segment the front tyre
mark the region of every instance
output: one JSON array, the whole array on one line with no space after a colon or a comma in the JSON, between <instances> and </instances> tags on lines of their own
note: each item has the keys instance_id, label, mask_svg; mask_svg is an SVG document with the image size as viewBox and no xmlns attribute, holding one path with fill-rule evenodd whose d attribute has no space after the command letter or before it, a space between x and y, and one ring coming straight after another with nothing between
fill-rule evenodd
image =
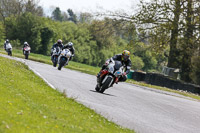
<instances>
[{"instance_id":1,"label":"front tyre","mask_svg":"<svg viewBox=\"0 0 200 133\"><path fill-rule=\"evenodd\" d=\"M102 85L99 91L101 93L103 93L109 86L112 81L112 77L108 77L104 83Z\"/></svg>"},{"instance_id":2,"label":"front tyre","mask_svg":"<svg viewBox=\"0 0 200 133\"><path fill-rule=\"evenodd\" d=\"M58 66L58 70L61 70L62 66L60 63Z\"/></svg>"},{"instance_id":3,"label":"front tyre","mask_svg":"<svg viewBox=\"0 0 200 133\"><path fill-rule=\"evenodd\" d=\"M57 66L57 62L53 62L53 66L56 67Z\"/></svg>"},{"instance_id":4,"label":"front tyre","mask_svg":"<svg viewBox=\"0 0 200 133\"><path fill-rule=\"evenodd\" d=\"M60 60L60 62L58 66L58 70L62 70L61 69L64 65L65 62L62 60Z\"/></svg>"},{"instance_id":5,"label":"front tyre","mask_svg":"<svg viewBox=\"0 0 200 133\"><path fill-rule=\"evenodd\" d=\"M8 51L8 55L12 56L12 52L10 51Z\"/></svg>"},{"instance_id":6,"label":"front tyre","mask_svg":"<svg viewBox=\"0 0 200 133\"><path fill-rule=\"evenodd\" d=\"M28 59L28 54L25 54L25 59Z\"/></svg>"},{"instance_id":7,"label":"front tyre","mask_svg":"<svg viewBox=\"0 0 200 133\"><path fill-rule=\"evenodd\" d=\"M95 88L95 89L98 93L100 90L99 86L98 88L98 83Z\"/></svg>"}]
</instances>

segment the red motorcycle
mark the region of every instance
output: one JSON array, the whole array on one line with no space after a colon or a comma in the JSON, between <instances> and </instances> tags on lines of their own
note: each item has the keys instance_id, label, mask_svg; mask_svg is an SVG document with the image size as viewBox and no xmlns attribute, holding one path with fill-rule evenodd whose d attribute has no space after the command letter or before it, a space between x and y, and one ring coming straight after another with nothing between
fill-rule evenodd
<instances>
[{"instance_id":1,"label":"red motorcycle","mask_svg":"<svg viewBox=\"0 0 200 133\"><path fill-rule=\"evenodd\" d=\"M25 59L28 59L28 57L30 53L31 48L27 46L25 48L24 46L24 51Z\"/></svg>"},{"instance_id":2,"label":"red motorcycle","mask_svg":"<svg viewBox=\"0 0 200 133\"><path fill-rule=\"evenodd\" d=\"M102 93L107 89L112 86L113 86L114 82L115 83L117 84L119 80L119 79L122 75L124 72L124 68L121 62L120 61L116 61L112 60L106 68L107 69L102 70L102 72L99 78L97 78L97 84L95 88L96 91Z\"/></svg>"}]
</instances>

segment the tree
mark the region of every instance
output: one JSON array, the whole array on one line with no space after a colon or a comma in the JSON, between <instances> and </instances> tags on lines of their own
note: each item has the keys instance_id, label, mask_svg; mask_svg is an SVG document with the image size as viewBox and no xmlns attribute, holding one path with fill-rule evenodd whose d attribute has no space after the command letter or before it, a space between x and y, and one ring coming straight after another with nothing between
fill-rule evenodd
<instances>
[{"instance_id":1,"label":"tree","mask_svg":"<svg viewBox=\"0 0 200 133\"><path fill-rule=\"evenodd\" d=\"M93 15L92 17L92 14L88 13L81 13L80 15L79 22L84 23L91 23L92 19Z\"/></svg>"},{"instance_id":2,"label":"tree","mask_svg":"<svg viewBox=\"0 0 200 133\"><path fill-rule=\"evenodd\" d=\"M41 34L41 44L42 44L38 51L39 54L42 54L47 55L48 50L48 46L52 37L53 37L53 33L52 29L51 29L48 27L44 27L40 30Z\"/></svg>"},{"instance_id":3,"label":"tree","mask_svg":"<svg viewBox=\"0 0 200 133\"><path fill-rule=\"evenodd\" d=\"M193 34L194 32L194 27L193 22L194 16L193 9L192 4L193 6L193 0L187 0L186 11L186 17L185 21L186 20L184 37L184 41L181 47L182 49L182 54L181 71L181 79L185 81L189 82L191 81L191 77L190 79L189 75L191 71L191 60L193 52L194 38Z\"/></svg>"},{"instance_id":4,"label":"tree","mask_svg":"<svg viewBox=\"0 0 200 133\"><path fill-rule=\"evenodd\" d=\"M164 33L164 34L167 38L168 35L170 39L167 41L159 45L168 45L168 41L169 42L170 48L168 59L168 67L179 68L179 62L177 58L179 54L179 52L177 48L178 37L179 33L180 18L181 12L182 14L181 4L183 4L182 0L176 0L164 1L154 0L153 2L149 3L145 3L141 1L141 8L138 13L134 18L137 24L141 25L140 30L153 33L157 33L154 31L160 28L162 32L156 32L159 34L150 34L152 35L147 37L152 37L153 35L156 40L155 36L159 35L159 36ZM158 41L162 41L158 37ZM165 31L170 31L170 35L168 32ZM158 42L155 40L154 40L154 41Z\"/></svg>"},{"instance_id":5,"label":"tree","mask_svg":"<svg viewBox=\"0 0 200 133\"><path fill-rule=\"evenodd\" d=\"M63 19L63 15L62 17L61 11L59 7L55 7L57 8L52 12L52 19L56 21L62 21Z\"/></svg>"},{"instance_id":6,"label":"tree","mask_svg":"<svg viewBox=\"0 0 200 133\"><path fill-rule=\"evenodd\" d=\"M6 19L6 23L5 24L6 28L8 31L7 37L11 39L9 40L20 40L21 44L24 45L22 44L26 41L31 45L32 51L37 53L39 48L41 44L40 42L41 40L40 33L41 35L40 30L42 23L41 19L37 16L33 15L30 13L25 13L23 14L16 18L17 17L10 17Z\"/></svg>"},{"instance_id":7,"label":"tree","mask_svg":"<svg viewBox=\"0 0 200 133\"><path fill-rule=\"evenodd\" d=\"M132 68L135 70L142 70L143 66L144 68L144 63L141 57L136 56L132 58L131 57L132 64Z\"/></svg>"},{"instance_id":8,"label":"tree","mask_svg":"<svg viewBox=\"0 0 200 133\"><path fill-rule=\"evenodd\" d=\"M200 62L200 56L194 56L193 58L192 56L191 63L192 61L191 65L192 63L191 69L192 67L191 71L190 76L193 81L193 83L195 83L199 85L200 85L200 68L199 70Z\"/></svg>"},{"instance_id":9,"label":"tree","mask_svg":"<svg viewBox=\"0 0 200 133\"><path fill-rule=\"evenodd\" d=\"M33 14L41 16L43 16L43 8L40 6L38 6L39 0L35 1L37 0L1 0L0 3L0 13L1 17L5 22L5 18L11 16L11 15L15 16L15 17L20 15L21 13L30 12Z\"/></svg>"},{"instance_id":10,"label":"tree","mask_svg":"<svg viewBox=\"0 0 200 133\"><path fill-rule=\"evenodd\" d=\"M2 42L4 41L5 37L5 29L3 24L0 20L0 43L3 44Z\"/></svg>"},{"instance_id":11,"label":"tree","mask_svg":"<svg viewBox=\"0 0 200 133\"><path fill-rule=\"evenodd\" d=\"M71 21L75 23L77 23L77 18L76 13L75 15L72 9L68 9L67 12L68 10L69 17L69 21Z\"/></svg>"},{"instance_id":12,"label":"tree","mask_svg":"<svg viewBox=\"0 0 200 133\"><path fill-rule=\"evenodd\" d=\"M42 7L37 5L37 3L40 1L36 0L38 1L34 0L29 0L24 4L25 12L29 12L35 15L40 16L44 16L43 9Z\"/></svg>"},{"instance_id":13,"label":"tree","mask_svg":"<svg viewBox=\"0 0 200 133\"><path fill-rule=\"evenodd\" d=\"M66 12L62 12L63 21L68 21L69 17L68 19L68 14Z\"/></svg>"}]
</instances>

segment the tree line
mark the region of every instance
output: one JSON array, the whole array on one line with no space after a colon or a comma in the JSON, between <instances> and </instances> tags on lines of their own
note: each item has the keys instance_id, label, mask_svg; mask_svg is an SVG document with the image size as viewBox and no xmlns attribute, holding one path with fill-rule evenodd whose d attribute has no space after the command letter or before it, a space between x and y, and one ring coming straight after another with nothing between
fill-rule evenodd
<instances>
[{"instance_id":1,"label":"tree line","mask_svg":"<svg viewBox=\"0 0 200 133\"><path fill-rule=\"evenodd\" d=\"M111 17L105 17L102 19L94 19L93 14L87 13L83 13L75 14L72 9L66 9L66 11L61 11L59 7L56 7L52 12L51 16L46 17L43 11L43 8L38 5L36 0L0 0L0 41L2 45L6 38L10 39L15 48L22 47L24 41L28 41L32 48L32 52L46 55L50 55L50 48L58 39L62 39L64 44L70 41L73 42L76 50L74 60L75 61L95 66L100 66L109 58L116 54L120 53L125 49L131 51L132 69L147 71L161 71L163 65L167 65L168 67L179 68L181 71L181 79L193 83L200 84L199 76L200 78L199 64L200 60L199 41L200 22L199 19L199 4L198 0L153 0L150 2L141 2L136 13L126 16L112 13ZM112 16L118 16L116 18Z\"/></svg>"}]
</instances>

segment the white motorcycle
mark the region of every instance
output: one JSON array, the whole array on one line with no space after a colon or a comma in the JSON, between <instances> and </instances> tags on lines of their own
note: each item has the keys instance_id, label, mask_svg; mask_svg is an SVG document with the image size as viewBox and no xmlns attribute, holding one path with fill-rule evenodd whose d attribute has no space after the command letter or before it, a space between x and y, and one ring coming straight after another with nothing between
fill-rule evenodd
<instances>
[{"instance_id":1,"label":"white motorcycle","mask_svg":"<svg viewBox=\"0 0 200 133\"><path fill-rule=\"evenodd\" d=\"M56 67L58 62L58 58L60 54L61 50L60 47L55 47L53 50L52 54L52 58L51 59L53 63L53 66Z\"/></svg>"},{"instance_id":2,"label":"white motorcycle","mask_svg":"<svg viewBox=\"0 0 200 133\"><path fill-rule=\"evenodd\" d=\"M6 51L8 54L8 55L12 56L12 47L10 43L7 43L6 46Z\"/></svg>"},{"instance_id":3,"label":"white motorcycle","mask_svg":"<svg viewBox=\"0 0 200 133\"><path fill-rule=\"evenodd\" d=\"M69 49L63 49L63 50L60 55L58 59L58 65L59 63L58 68L58 70L61 70L62 67L68 65L69 60L72 55Z\"/></svg>"},{"instance_id":4,"label":"white motorcycle","mask_svg":"<svg viewBox=\"0 0 200 133\"><path fill-rule=\"evenodd\" d=\"M97 82L97 84L95 88L96 91L102 93L107 89L112 86L113 86L114 82L115 83L117 84L119 80L119 79L122 75L123 74L125 69L124 68L124 67L121 62L122 61L114 61L112 58L111 61L107 67L105 68L107 69L102 70L102 72Z\"/></svg>"},{"instance_id":5,"label":"white motorcycle","mask_svg":"<svg viewBox=\"0 0 200 133\"><path fill-rule=\"evenodd\" d=\"M31 48L29 46L25 46L27 47L24 47L24 51L25 59L28 59L28 57L30 53Z\"/></svg>"}]
</instances>

